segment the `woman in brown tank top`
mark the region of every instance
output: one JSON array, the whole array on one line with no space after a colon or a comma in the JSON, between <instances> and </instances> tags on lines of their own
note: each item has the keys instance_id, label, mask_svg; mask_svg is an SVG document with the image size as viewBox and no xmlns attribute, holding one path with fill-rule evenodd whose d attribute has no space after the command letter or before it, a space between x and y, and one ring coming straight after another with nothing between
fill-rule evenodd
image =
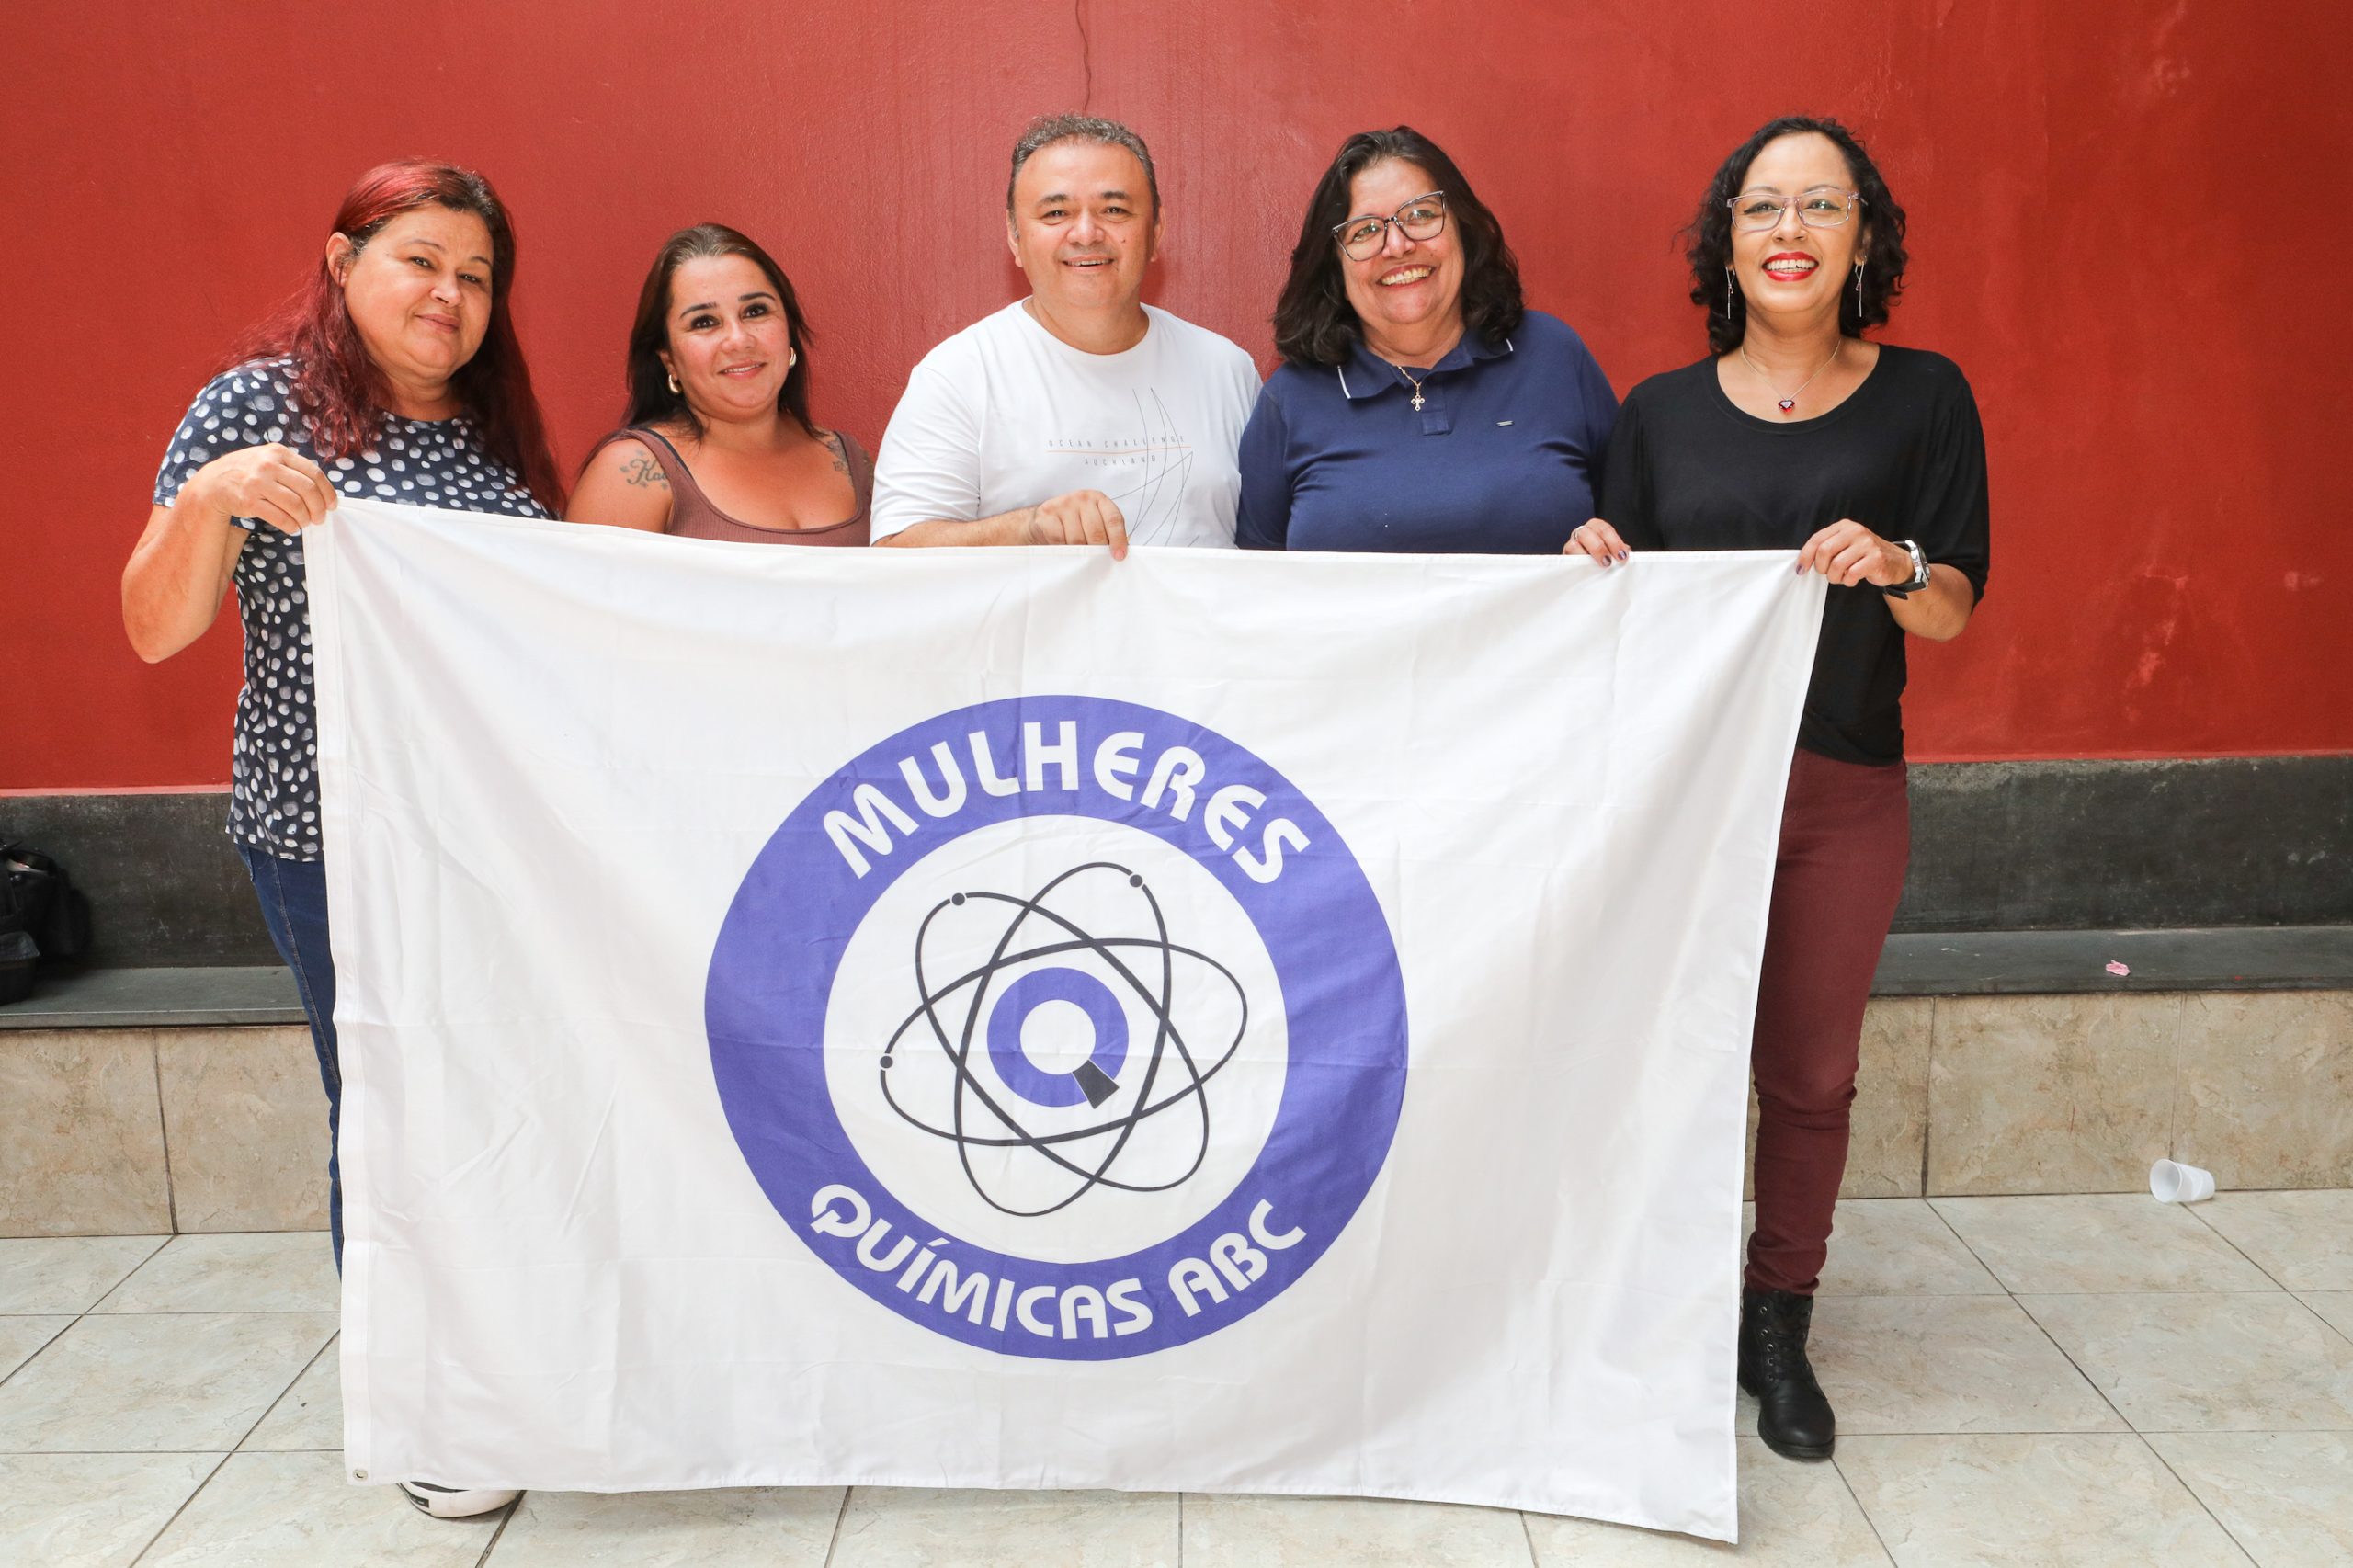
<instances>
[{"instance_id":1,"label":"woman in brown tank top","mask_svg":"<svg viewBox=\"0 0 2353 1568\"><path fill-rule=\"evenodd\" d=\"M774 543L866 545L872 462L847 433L822 429L811 420L805 345L811 335L789 280L770 256L748 237L722 224L703 223L679 232L664 244L642 290L628 351L629 409L624 424L594 448L574 490L567 518L698 538Z\"/></svg>"}]
</instances>

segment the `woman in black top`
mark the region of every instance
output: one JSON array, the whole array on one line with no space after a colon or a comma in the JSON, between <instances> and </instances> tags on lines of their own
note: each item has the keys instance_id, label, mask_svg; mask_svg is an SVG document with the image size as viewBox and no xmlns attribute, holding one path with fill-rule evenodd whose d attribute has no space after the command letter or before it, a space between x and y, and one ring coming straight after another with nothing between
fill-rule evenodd
<instances>
[{"instance_id":1,"label":"woman in black top","mask_svg":"<svg viewBox=\"0 0 2353 1568\"><path fill-rule=\"evenodd\" d=\"M1710 357L1637 385L1624 403L1607 458L1600 511L1566 546L1608 567L1644 549L1796 549L1796 570L1823 572L1831 583L1787 795L1753 1036L1752 1066L1760 1105L1755 1174L1756 1216L1745 1270L1739 1369L1741 1384L1760 1398L1759 1437L1787 1458L1826 1459L1835 1441L1835 1417L1806 1360L1806 1332L1846 1157L1861 1023L1875 967L1902 891L1909 846L1901 716L1905 633L1944 642L1961 632L1984 588L1988 528L1984 440L1975 404L1960 369L1938 354L1866 342L1863 330L1885 324L1906 263L1904 214L1861 145L1836 121L1787 118L1764 126L1720 167L1692 228L1693 300L1709 309Z\"/></svg>"}]
</instances>

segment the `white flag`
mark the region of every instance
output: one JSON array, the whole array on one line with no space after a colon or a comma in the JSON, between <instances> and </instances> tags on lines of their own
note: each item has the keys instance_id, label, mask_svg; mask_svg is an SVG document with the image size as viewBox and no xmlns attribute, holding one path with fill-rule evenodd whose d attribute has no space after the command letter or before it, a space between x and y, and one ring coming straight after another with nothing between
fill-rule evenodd
<instances>
[{"instance_id":1,"label":"white flag","mask_svg":"<svg viewBox=\"0 0 2353 1568\"><path fill-rule=\"evenodd\" d=\"M1731 1539L1734 1530L1733 1365L1746 1051L1780 805L1824 593L1780 554L1655 555L1608 572L1558 558L1261 555L1168 550L785 550L350 502L306 538L344 1085L346 1454L354 1478L585 1491L815 1483L1346 1494L1529 1507Z\"/></svg>"}]
</instances>

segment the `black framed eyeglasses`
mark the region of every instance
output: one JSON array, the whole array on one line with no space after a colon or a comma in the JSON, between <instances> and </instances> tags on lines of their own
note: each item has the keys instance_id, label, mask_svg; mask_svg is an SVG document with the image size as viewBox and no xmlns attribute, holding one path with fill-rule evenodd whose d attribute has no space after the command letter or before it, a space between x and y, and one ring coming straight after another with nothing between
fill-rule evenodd
<instances>
[{"instance_id":1,"label":"black framed eyeglasses","mask_svg":"<svg viewBox=\"0 0 2353 1568\"><path fill-rule=\"evenodd\" d=\"M1333 226L1331 233L1343 253L1351 259L1365 259L1378 253L1385 244L1387 229L1393 224L1409 239L1419 242L1433 239L1445 229L1447 214L1444 192L1434 191L1413 199L1389 216L1358 216Z\"/></svg>"},{"instance_id":2,"label":"black framed eyeglasses","mask_svg":"<svg viewBox=\"0 0 2353 1568\"><path fill-rule=\"evenodd\" d=\"M1858 192L1820 186L1791 197L1763 189L1746 191L1725 201L1735 230L1760 233L1779 226L1785 212L1795 207L1803 226L1813 228L1839 227L1850 220L1855 207L1865 203Z\"/></svg>"}]
</instances>

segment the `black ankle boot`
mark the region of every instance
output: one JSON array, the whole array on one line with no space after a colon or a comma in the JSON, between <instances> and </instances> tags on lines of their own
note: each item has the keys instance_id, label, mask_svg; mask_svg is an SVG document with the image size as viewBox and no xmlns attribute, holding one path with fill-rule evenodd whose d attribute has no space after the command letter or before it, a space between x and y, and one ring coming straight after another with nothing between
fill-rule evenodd
<instances>
[{"instance_id":1,"label":"black ankle boot","mask_svg":"<svg viewBox=\"0 0 2353 1568\"><path fill-rule=\"evenodd\" d=\"M1806 1349L1813 1299L1790 1292L1744 1288L1738 1348L1738 1381L1741 1388L1759 1400L1758 1436L1774 1452L1794 1460L1827 1460L1834 1450L1836 1426L1834 1413L1810 1366Z\"/></svg>"}]
</instances>

